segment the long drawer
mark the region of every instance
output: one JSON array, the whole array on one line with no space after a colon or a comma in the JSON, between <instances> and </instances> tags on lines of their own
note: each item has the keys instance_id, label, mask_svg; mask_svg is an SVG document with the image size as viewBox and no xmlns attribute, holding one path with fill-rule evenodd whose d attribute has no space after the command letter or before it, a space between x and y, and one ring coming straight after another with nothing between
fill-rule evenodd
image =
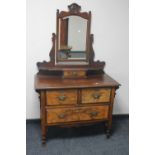
<instances>
[{"instance_id":1,"label":"long drawer","mask_svg":"<svg viewBox=\"0 0 155 155\"><path fill-rule=\"evenodd\" d=\"M48 108L46 109L47 117L47 122L48 124L55 123L69 122L80 121L88 121L95 120L108 119L108 114L109 106L107 105L103 106L95 106L83 107L65 108Z\"/></svg>"}]
</instances>

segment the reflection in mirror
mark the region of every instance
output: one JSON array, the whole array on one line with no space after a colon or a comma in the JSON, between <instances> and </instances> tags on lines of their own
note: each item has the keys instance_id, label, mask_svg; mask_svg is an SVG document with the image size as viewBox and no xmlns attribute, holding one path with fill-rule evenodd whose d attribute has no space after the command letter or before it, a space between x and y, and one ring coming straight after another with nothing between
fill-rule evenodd
<instances>
[{"instance_id":1,"label":"reflection in mirror","mask_svg":"<svg viewBox=\"0 0 155 155\"><path fill-rule=\"evenodd\" d=\"M78 16L67 16L69 17L61 18L59 21L59 35L58 52L58 60L86 60L86 47L87 29L87 20Z\"/></svg>"}]
</instances>

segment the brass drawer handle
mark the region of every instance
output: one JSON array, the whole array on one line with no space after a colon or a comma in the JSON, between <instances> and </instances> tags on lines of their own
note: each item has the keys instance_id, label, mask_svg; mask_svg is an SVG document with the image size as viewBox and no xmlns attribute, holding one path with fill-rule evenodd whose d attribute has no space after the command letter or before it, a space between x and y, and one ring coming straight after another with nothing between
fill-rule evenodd
<instances>
[{"instance_id":1,"label":"brass drawer handle","mask_svg":"<svg viewBox=\"0 0 155 155\"><path fill-rule=\"evenodd\" d=\"M97 93L93 93L95 94L92 94L92 97L95 99L99 99L101 95L102 94Z\"/></svg>"},{"instance_id":2,"label":"brass drawer handle","mask_svg":"<svg viewBox=\"0 0 155 155\"><path fill-rule=\"evenodd\" d=\"M61 101L65 101L66 100L66 96L62 95L63 96L58 96L58 99Z\"/></svg>"},{"instance_id":3,"label":"brass drawer handle","mask_svg":"<svg viewBox=\"0 0 155 155\"><path fill-rule=\"evenodd\" d=\"M92 117L96 117L98 114L98 112L96 111L94 111L90 113L91 118Z\"/></svg>"},{"instance_id":4,"label":"brass drawer handle","mask_svg":"<svg viewBox=\"0 0 155 155\"><path fill-rule=\"evenodd\" d=\"M67 116L64 114L60 114L57 116L61 119L65 118Z\"/></svg>"}]
</instances>

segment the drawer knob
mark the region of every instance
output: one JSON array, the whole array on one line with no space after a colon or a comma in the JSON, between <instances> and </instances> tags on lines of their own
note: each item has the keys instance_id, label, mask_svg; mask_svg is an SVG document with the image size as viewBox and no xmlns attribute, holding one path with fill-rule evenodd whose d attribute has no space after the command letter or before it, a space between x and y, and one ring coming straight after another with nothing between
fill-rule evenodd
<instances>
[{"instance_id":1,"label":"drawer knob","mask_svg":"<svg viewBox=\"0 0 155 155\"><path fill-rule=\"evenodd\" d=\"M93 93L95 94L92 94L92 97L95 99L99 99L101 95L102 94L97 93Z\"/></svg>"},{"instance_id":2,"label":"drawer knob","mask_svg":"<svg viewBox=\"0 0 155 155\"><path fill-rule=\"evenodd\" d=\"M61 95L63 96L59 96L58 99L61 101L65 101L66 97L67 96Z\"/></svg>"},{"instance_id":3,"label":"drawer knob","mask_svg":"<svg viewBox=\"0 0 155 155\"><path fill-rule=\"evenodd\" d=\"M91 115L89 116L94 117L98 115L98 112L96 111L94 111L89 114Z\"/></svg>"},{"instance_id":4,"label":"drawer knob","mask_svg":"<svg viewBox=\"0 0 155 155\"><path fill-rule=\"evenodd\" d=\"M64 114L60 114L57 116L61 119L65 118L66 115Z\"/></svg>"},{"instance_id":5,"label":"drawer knob","mask_svg":"<svg viewBox=\"0 0 155 155\"><path fill-rule=\"evenodd\" d=\"M73 76L77 76L78 75L76 71L73 71L72 74Z\"/></svg>"}]
</instances>

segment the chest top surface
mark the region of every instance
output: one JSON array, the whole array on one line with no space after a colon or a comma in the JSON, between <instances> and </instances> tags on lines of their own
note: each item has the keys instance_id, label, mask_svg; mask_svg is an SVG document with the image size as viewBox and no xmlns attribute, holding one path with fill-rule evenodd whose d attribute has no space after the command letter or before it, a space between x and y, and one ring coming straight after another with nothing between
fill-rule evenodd
<instances>
[{"instance_id":1,"label":"chest top surface","mask_svg":"<svg viewBox=\"0 0 155 155\"><path fill-rule=\"evenodd\" d=\"M116 88L120 86L121 85L109 76L106 74L101 75L103 76L89 76L88 78L84 79L64 79L60 77L48 76L49 75L37 74L35 76L35 88L36 90L53 89L70 88L79 88L96 87L116 87Z\"/></svg>"}]
</instances>

